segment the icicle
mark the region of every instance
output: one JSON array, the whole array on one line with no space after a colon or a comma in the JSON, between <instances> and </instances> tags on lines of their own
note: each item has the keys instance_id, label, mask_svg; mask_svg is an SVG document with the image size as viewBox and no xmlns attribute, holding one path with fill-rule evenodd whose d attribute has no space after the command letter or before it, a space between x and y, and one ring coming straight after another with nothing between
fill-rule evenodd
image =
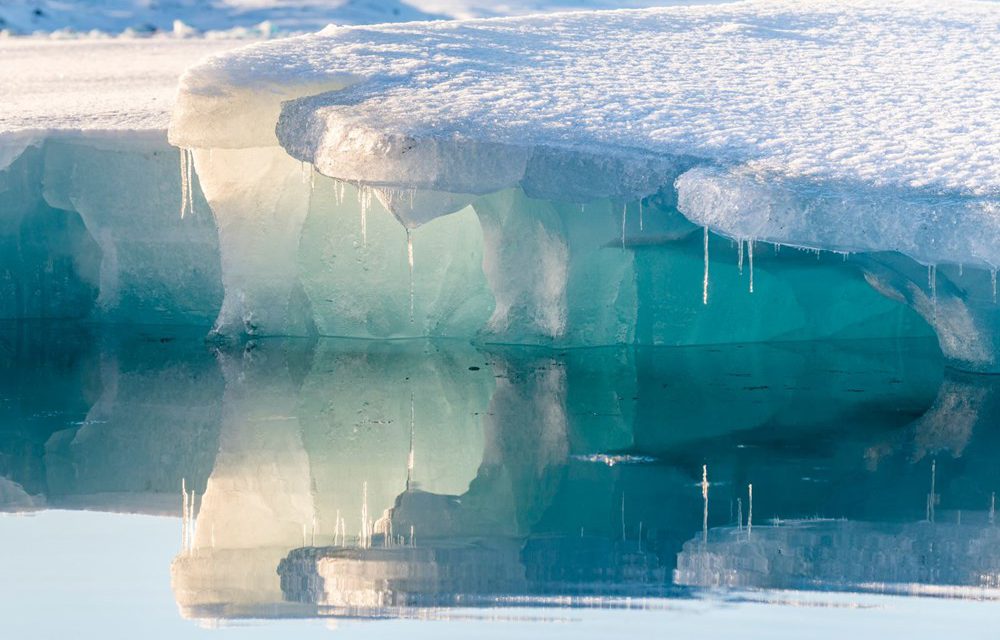
<instances>
[{"instance_id":1,"label":"icicle","mask_svg":"<svg viewBox=\"0 0 1000 640\"><path fill-rule=\"evenodd\" d=\"M928 284L930 291L935 316L937 311L937 298L936 275L937 265L930 265L928 268Z\"/></svg>"},{"instance_id":2,"label":"icicle","mask_svg":"<svg viewBox=\"0 0 1000 640\"><path fill-rule=\"evenodd\" d=\"M964 267L963 263L959 263L958 268L958 277L962 277L964 273Z\"/></svg>"},{"instance_id":3,"label":"icicle","mask_svg":"<svg viewBox=\"0 0 1000 640\"><path fill-rule=\"evenodd\" d=\"M709 271L709 233L707 225L704 229L704 239L703 243L704 247L704 264L703 287L703 304L708 305Z\"/></svg>"},{"instance_id":4,"label":"icicle","mask_svg":"<svg viewBox=\"0 0 1000 640\"><path fill-rule=\"evenodd\" d=\"M748 506L747 529L748 539L750 538L752 531L753 498L752 483L748 484Z\"/></svg>"},{"instance_id":5,"label":"icicle","mask_svg":"<svg viewBox=\"0 0 1000 640\"><path fill-rule=\"evenodd\" d=\"M738 271L741 276L743 274L744 254L744 244L742 239L737 239L738 255Z\"/></svg>"},{"instance_id":6,"label":"icicle","mask_svg":"<svg viewBox=\"0 0 1000 640\"><path fill-rule=\"evenodd\" d=\"M409 319L412 324L414 321L414 261L413 244L411 231L408 227L406 230L407 252L409 276Z\"/></svg>"},{"instance_id":7,"label":"icicle","mask_svg":"<svg viewBox=\"0 0 1000 640\"><path fill-rule=\"evenodd\" d=\"M737 498L737 517L738 531L742 532L743 527L743 523L742 502L741 498Z\"/></svg>"},{"instance_id":8,"label":"icicle","mask_svg":"<svg viewBox=\"0 0 1000 640\"><path fill-rule=\"evenodd\" d=\"M180 166L180 175L182 196L182 200L180 210L180 216L183 220L186 214L188 206L188 195L189 191L188 182L189 178L188 173L188 161L187 157L188 151L184 148L179 148Z\"/></svg>"},{"instance_id":9,"label":"icicle","mask_svg":"<svg viewBox=\"0 0 1000 640\"><path fill-rule=\"evenodd\" d=\"M627 210L627 203L623 205L622 215L621 238L621 246L624 251L626 244L626 232Z\"/></svg>"},{"instance_id":10,"label":"icicle","mask_svg":"<svg viewBox=\"0 0 1000 640\"><path fill-rule=\"evenodd\" d=\"M335 180L334 190L335 200L338 207L343 206L345 199L345 194L346 186L344 181L340 180Z\"/></svg>"},{"instance_id":11,"label":"icicle","mask_svg":"<svg viewBox=\"0 0 1000 640\"><path fill-rule=\"evenodd\" d=\"M748 257L749 267L749 292L752 293L754 292L754 278L753 255L753 239L748 239L747 244Z\"/></svg>"},{"instance_id":12,"label":"icicle","mask_svg":"<svg viewBox=\"0 0 1000 640\"><path fill-rule=\"evenodd\" d=\"M359 185L358 189L358 193L361 215L361 226L362 242L363 246L367 247L367 219L368 211L372 198L371 189L367 186L363 186Z\"/></svg>"},{"instance_id":13,"label":"icicle","mask_svg":"<svg viewBox=\"0 0 1000 640\"><path fill-rule=\"evenodd\" d=\"M312 519L311 546L316 547L316 540L317 520L315 516Z\"/></svg>"},{"instance_id":14,"label":"icicle","mask_svg":"<svg viewBox=\"0 0 1000 640\"><path fill-rule=\"evenodd\" d=\"M709 485L707 477L707 465L703 465L703 471L702 475L701 488L703 500L703 543L707 544L708 532L708 497Z\"/></svg>"},{"instance_id":15,"label":"icicle","mask_svg":"<svg viewBox=\"0 0 1000 640\"><path fill-rule=\"evenodd\" d=\"M409 546L414 546L415 537L414 534L414 525L410 525L409 540Z\"/></svg>"},{"instance_id":16,"label":"icicle","mask_svg":"<svg viewBox=\"0 0 1000 640\"><path fill-rule=\"evenodd\" d=\"M189 148L186 154L188 162L187 178L188 188L188 213L194 216L194 155Z\"/></svg>"},{"instance_id":17,"label":"icicle","mask_svg":"<svg viewBox=\"0 0 1000 640\"><path fill-rule=\"evenodd\" d=\"M643 202L640 198L638 203L639 209L639 219L640 231L644 231L643 207Z\"/></svg>"}]
</instances>

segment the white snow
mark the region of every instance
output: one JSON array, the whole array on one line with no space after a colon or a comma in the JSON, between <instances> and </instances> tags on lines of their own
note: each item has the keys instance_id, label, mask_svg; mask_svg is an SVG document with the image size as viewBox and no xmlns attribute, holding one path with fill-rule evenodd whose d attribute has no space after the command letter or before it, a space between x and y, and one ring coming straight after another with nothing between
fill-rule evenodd
<instances>
[{"instance_id":1,"label":"white snow","mask_svg":"<svg viewBox=\"0 0 1000 640\"><path fill-rule=\"evenodd\" d=\"M306 33L319 30L329 24L364 24L439 19L494 17L575 9L635 8L671 4L698 4L720 0L508 0L501 2L486 0L176 0L153 2L146 0L0 0L0 29L20 34L51 33L66 36L94 31L102 33L171 33L184 37L199 33L239 35L243 29L266 34Z\"/></svg>"},{"instance_id":2,"label":"white snow","mask_svg":"<svg viewBox=\"0 0 1000 640\"><path fill-rule=\"evenodd\" d=\"M319 34L259 44L218 56L187 71L171 128L171 141L188 148L273 146L276 137L291 154L330 176L388 186L482 193L520 184L544 182L552 198L585 199L603 194L579 193L580 171L618 185L603 195L644 197L696 165L704 165L678 182L681 211L694 221L732 236L851 251L899 250L921 261L1000 264L1000 55L1000 4L988 2L780 0L628 11L570 13L519 18L326 29Z\"/></svg>"},{"instance_id":3,"label":"white snow","mask_svg":"<svg viewBox=\"0 0 1000 640\"><path fill-rule=\"evenodd\" d=\"M183 70L206 55L235 47L242 43L232 40L177 40L161 38L133 39L67 40L0 38L0 168L6 165L4 147L13 144L14 139L26 140L31 132L71 131L163 131L167 126L176 95L176 81Z\"/></svg>"}]
</instances>

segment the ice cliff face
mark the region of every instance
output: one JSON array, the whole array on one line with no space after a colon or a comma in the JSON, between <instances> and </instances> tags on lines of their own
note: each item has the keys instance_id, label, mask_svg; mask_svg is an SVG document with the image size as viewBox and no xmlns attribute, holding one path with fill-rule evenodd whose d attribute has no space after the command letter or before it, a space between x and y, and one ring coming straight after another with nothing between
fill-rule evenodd
<instances>
[{"instance_id":1,"label":"ice cliff face","mask_svg":"<svg viewBox=\"0 0 1000 640\"><path fill-rule=\"evenodd\" d=\"M760 2L495 20L341 28L225 53L187 70L169 131L171 143L193 151L195 167L219 226L226 299L216 328L220 333L329 332L335 324L351 335L415 335L487 332L507 340L583 344L642 342L671 344L738 339L764 339L882 333L904 316L865 293L861 276L878 292L913 309L938 333L943 353L956 367L997 370L995 268L1000 262L1000 106L989 97L1000 71L996 56L1000 9L985 3L935 4L916 0L888 7L872 2ZM773 260L769 244L829 253L816 270L805 271L803 255ZM287 256L297 253L314 261L294 275ZM420 273L427 259L448 261L449 268ZM392 300L382 305L364 293L384 288ZM331 230L327 247L317 248L316 228ZM402 225L378 230L387 211ZM256 238L273 253L246 251ZM461 290L457 304L440 295Z\"/></svg>"}]
</instances>

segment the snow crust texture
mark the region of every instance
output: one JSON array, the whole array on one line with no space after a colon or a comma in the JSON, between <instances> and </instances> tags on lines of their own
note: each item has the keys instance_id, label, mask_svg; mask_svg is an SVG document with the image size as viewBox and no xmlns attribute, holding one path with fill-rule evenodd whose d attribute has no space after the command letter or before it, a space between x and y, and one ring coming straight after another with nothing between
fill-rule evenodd
<instances>
[{"instance_id":1,"label":"snow crust texture","mask_svg":"<svg viewBox=\"0 0 1000 640\"><path fill-rule=\"evenodd\" d=\"M682 213L731 236L853 251L900 250L923 262L1000 264L1000 27L1000 4L975 2L934 3L917 0L897 3L811 1L758 2L471 21L325 29L321 34L257 45L220 56L186 73L171 138L184 146L255 146L270 142L274 124L281 144L295 157L313 163L326 175L378 184L480 193L529 182L545 182L551 195L578 201L602 195L648 196L695 164L713 167L679 182ZM242 110L275 113L279 102L300 95L282 106L279 120L248 129L238 118L230 124L205 106L225 98ZM569 175L593 158L600 158L606 183L611 161L620 165L606 194L580 192Z\"/></svg>"}]
</instances>

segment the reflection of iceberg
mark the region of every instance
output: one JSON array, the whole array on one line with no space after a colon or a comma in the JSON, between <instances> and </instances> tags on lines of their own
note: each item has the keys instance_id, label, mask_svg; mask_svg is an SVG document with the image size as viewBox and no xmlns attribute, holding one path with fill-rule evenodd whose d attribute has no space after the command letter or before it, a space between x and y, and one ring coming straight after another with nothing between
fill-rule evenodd
<instances>
[{"instance_id":1,"label":"reflection of iceberg","mask_svg":"<svg viewBox=\"0 0 1000 640\"><path fill-rule=\"evenodd\" d=\"M319 348L260 345L219 359L226 378L219 452L197 512L193 548L179 555L172 568L174 591L181 608L192 615L223 615L282 601L276 564L290 549L340 536L355 539L361 531L362 487L367 486L365 507L376 517L406 488L411 432L414 450L414 479L434 490L456 491L468 486L483 454L483 435L476 416L485 413L492 377L470 373L467 363L483 361L473 349L462 346L441 350L420 342L396 345L345 341L325 344Z\"/></svg>"},{"instance_id":2,"label":"reflection of iceberg","mask_svg":"<svg viewBox=\"0 0 1000 640\"><path fill-rule=\"evenodd\" d=\"M194 341L137 338L102 339L100 355L63 351L50 339L31 346L12 341L10 367L0 367L0 391L5 397L0 466L10 510L56 506L178 514L182 479L195 496L187 531L194 535L171 567L174 593L183 615L194 617L316 615L318 607L360 606L366 602L445 602L459 593L489 601L498 589L507 602L533 597L670 595L669 576L681 547L703 518L696 476L707 459L713 479L709 526L735 521L737 488L755 482L757 518L823 516L900 522L922 514L931 456L935 456L942 509L982 509L1000 482L991 452L997 448L995 379L940 373L936 350L918 342L751 345L685 348L615 348L570 350L472 345L449 341L262 340L216 350ZM364 505L373 533L372 548L356 549ZM382 588L409 566L423 579ZM477 565L484 581L463 583L461 565ZM41 398L33 381L65 393ZM381 533L391 527L396 543L386 550ZM25 359L36 364L13 376ZM634 462L609 466L611 458Z\"/></svg>"},{"instance_id":3,"label":"reflection of iceberg","mask_svg":"<svg viewBox=\"0 0 1000 640\"><path fill-rule=\"evenodd\" d=\"M375 609L404 606L438 606L476 603L476 599L523 592L527 585L520 559L520 546L515 540L494 540L487 543L366 549L306 548L295 550L278 565L284 597L291 601L345 609Z\"/></svg>"},{"instance_id":4,"label":"reflection of iceberg","mask_svg":"<svg viewBox=\"0 0 1000 640\"><path fill-rule=\"evenodd\" d=\"M335 614L348 611L356 615L383 615L388 608L414 606L477 606L509 603L530 604L554 596L564 597L564 604L575 603L578 597L661 596L669 592L668 572L655 553L644 550L634 542L624 542L592 537L541 536L524 540L513 538L459 538L412 546L395 546L364 549L330 547L295 549L278 566L284 596L288 601L319 606L319 613Z\"/></svg>"},{"instance_id":5,"label":"reflection of iceberg","mask_svg":"<svg viewBox=\"0 0 1000 640\"><path fill-rule=\"evenodd\" d=\"M723 528L710 530L707 545L700 536L686 543L678 556L675 580L678 584L705 587L732 587L857 590L882 592L1000 598L1000 528L992 525L931 523L895 524L846 521L793 521L765 527L754 527L750 535L746 529ZM984 513L963 513L962 519L983 522Z\"/></svg>"}]
</instances>

